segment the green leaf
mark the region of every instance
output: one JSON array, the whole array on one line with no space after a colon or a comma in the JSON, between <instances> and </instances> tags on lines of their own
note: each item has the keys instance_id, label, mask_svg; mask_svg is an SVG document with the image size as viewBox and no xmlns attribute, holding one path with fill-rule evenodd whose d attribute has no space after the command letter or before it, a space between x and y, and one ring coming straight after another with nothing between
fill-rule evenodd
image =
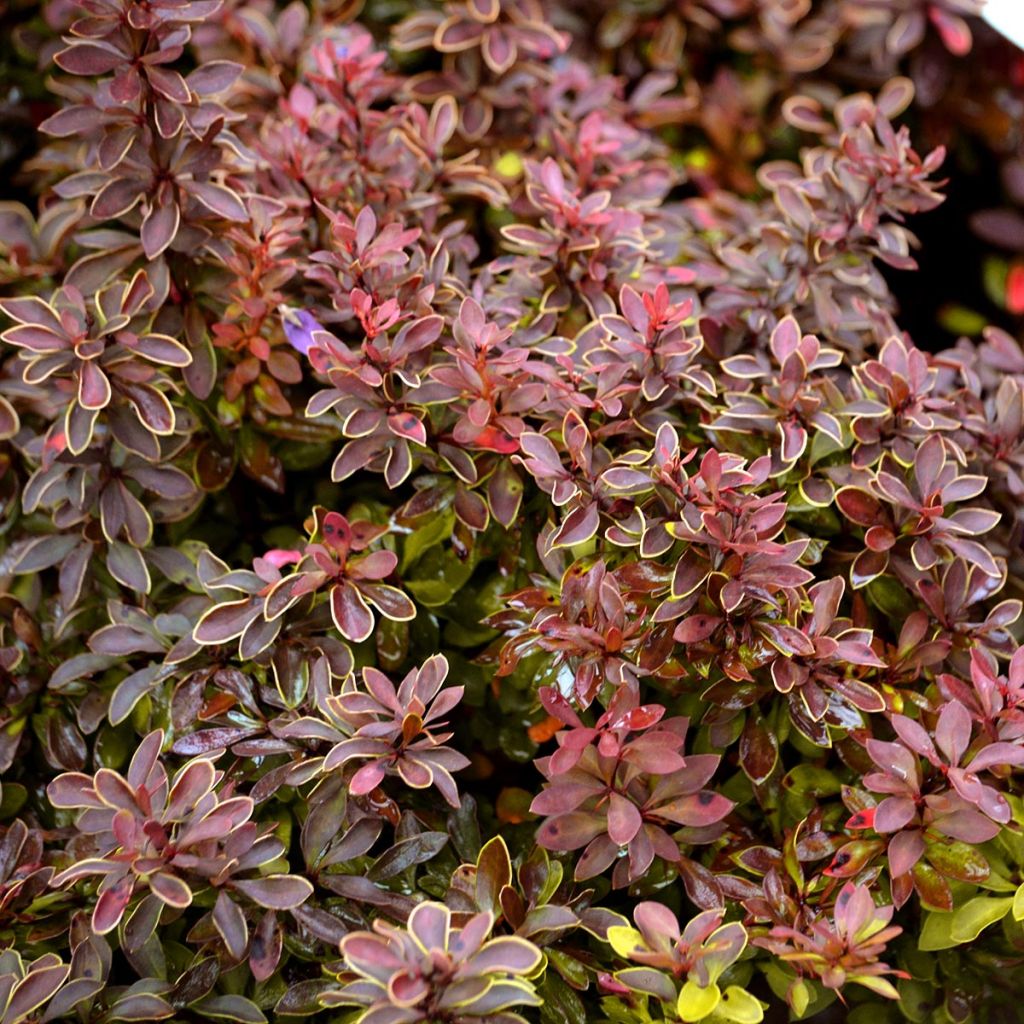
<instances>
[{"instance_id":1,"label":"green leaf","mask_svg":"<svg viewBox=\"0 0 1024 1024\"><path fill-rule=\"evenodd\" d=\"M901 979L896 986L900 997L899 1003L901 1012L913 1024L924 1024L929 1018L933 993L931 986L924 982L916 979Z\"/></svg>"},{"instance_id":2,"label":"green leaf","mask_svg":"<svg viewBox=\"0 0 1024 1024\"><path fill-rule=\"evenodd\" d=\"M1002 308L1005 299L1008 266L1006 260L1000 257L990 256L983 261L982 268L982 280L986 293L991 301Z\"/></svg>"},{"instance_id":3,"label":"green leaf","mask_svg":"<svg viewBox=\"0 0 1024 1024\"><path fill-rule=\"evenodd\" d=\"M1012 913L1015 920L1020 921L1024 920L1024 883L1017 890L1013 898Z\"/></svg>"},{"instance_id":4,"label":"green leaf","mask_svg":"<svg viewBox=\"0 0 1024 1024\"><path fill-rule=\"evenodd\" d=\"M477 558L471 557L463 561L451 550L435 546L426 551L417 561L411 575L403 578L403 586L419 603L429 607L436 607L446 604L467 583L475 568Z\"/></svg>"},{"instance_id":5,"label":"green leaf","mask_svg":"<svg viewBox=\"0 0 1024 1024\"><path fill-rule=\"evenodd\" d=\"M455 519L454 510L450 506L432 515L423 517L424 521L419 525L405 538L400 567L400 572L404 574L426 550L446 540L451 536Z\"/></svg>"},{"instance_id":6,"label":"green leaf","mask_svg":"<svg viewBox=\"0 0 1024 1024\"><path fill-rule=\"evenodd\" d=\"M587 1017L586 1008L577 993L556 974L548 971L538 988L543 1001L540 1011L541 1024L586 1024Z\"/></svg>"},{"instance_id":7,"label":"green leaf","mask_svg":"<svg viewBox=\"0 0 1024 1024\"><path fill-rule=\"evenodd\" d=\"M953 912L931 912L926 915L918 940L918 948L923 951L929 952L952 948L958 944L958 940L951 938Z\"/></svg>"},{"instance_id":8,"label":"green leaf","mask_svg":"<svg viewBox=\"0 0 1024 1024\"><path fill-rule=\"evenodd\" d=\"M879 610L885 616L892 621L901 623L915 610L916 606L905 587L894 577L880 576L873 580L867 587L867 594L869 599Z\"/></svg>"},{"instance_id":9,"label":"green leaf","mask_svg":"<svg viewBox=\"0 0 1024 1024\"><path fill-rule=\"evenodd\" d=\"M927 845L925 855L930 863L945 877L975 884L979 884L988 878L990 871L989 864L984 855L975 847L959 841L931 842Z\"/></svg>"},{"instance_id":10,"label":"green leaf","mask_svg":"<svg viewBox=\"0 0 1024 1024\"><path fill-rule=\"evenodd\" d=\"M806 979L798 979L790 966L771 961L764 962L763 970L772 992L781 1000L790 1001L794 1019L802 1019L816 1015L836 1000L836 992L825 988L819 982ZM803 1010L798 1013L795 1006L805 1003Z\"/></svg>"},{"instance_id":11,"label":"green leaf","mask_svg":"<svg viewBox=\"0 0 1024 1024\"><path fill-rule=\"evenodd\" d=\"M439 607L445 605L452 597L455 592L455 587L443 580L414 580L410 579L404 581L405 588L414 596L418 603L426 607Z\"/></svg>"},{"instance_id":12,"label":"green leaf","mask_svg":"<svg viewBox=\"0 0 1024 1024\"><path fill-rule=\"evenodd\" d=\"M27 799L27 790L22 784L5 781L0 792L0 820L5 820L17 814Z\"/></svg>"},{"instance_id":13,"label":"green leaf","mask_svg":"<svg viewBox=\"0 0 1024 1024\"><path fill-rule=\"evenodd\" d=\"M590 981L588 970L581 961L566 953L555 949L547 949L547 956L552 966L567 984L578 990L586 989Z\"/></svg>"},{"instance_id":14,"label":"green leaf","mask_svg":"<svg viewBox=\"0 0 1024 1024\"><path fill-rule=\"evenodd\" d=\"M807 1010L811 997L811 993L807 984L803 979L798 979L793 982L788 991L791 1006L793 1011L797 1018L802 1017Z\"/></svg>"},{"instance_id":15,"label":"green leaf","mask_svg":"<svg viewBox=\"0 0 1024 1024\"><path fill-rule=\"evenodd\" d=\"M897 998L893 997L881 1003L876 999L871 1000L849 1010L848 1014L844 1019L844 1024L904 1024L904 1015L899 1012L903 1010L902 1004L897 1008Z\"/></svg>"},{"instance_id":16,"label":"green leaf","mask_svg":"<svg viewBox=\"0 0 1024 1024\"><path fill-rule=\"evenodd\" d=\"M786 776L783 781L783 786L800 795L805 796L819 797L837 795L841 789L841 782L835 774L825 769L809 764L801 764L794 767Z\"/></svg>"},{"instance_id":17,"label":"green leaf","mask_svg":"<svg viewBox=\"0 0 1024 1024\"><path fill-rule=\"evenodd\" d=\"M973 899L954 911L949 935L958 944L972 941L986 928L1000 920L1010 911L1017 897L993 898L981 896Z\"/></svg>"},{"instance_id":18,"label":"green leaf","mask_svg":"<svg viewBox=\"0 0 1024 1024\"><path fill-rule=\"evenodd\" d=\"M950 304L940 308L938 319L943 328L953 334L974 336L979 335L989 322L987 318L982 314L963 306Z\"/></svg>"}]
</instances>

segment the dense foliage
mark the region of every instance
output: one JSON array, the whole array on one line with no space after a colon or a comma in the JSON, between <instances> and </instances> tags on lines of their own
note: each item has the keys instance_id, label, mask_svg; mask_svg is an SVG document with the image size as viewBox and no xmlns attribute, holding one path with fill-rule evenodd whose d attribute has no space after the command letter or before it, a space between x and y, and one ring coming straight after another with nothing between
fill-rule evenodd
<instances>
[{"instance_id":1,"label":"dense foliage","mask_svg":"<svg viewBox=\"0 0 1024 1024\"><path fill-rule=\"evenodd\" d=\"M976 19L984 0L298 0L7 0L0 156L10 177L0 215L0 1022L324 1019L352 1024L839 1021L1016 1022L1024 983L1024 554L1024 350L1013 336L1024 308L1023 60ZM961 218L981 241L972 249L941 209L946 185L1002 169L1005 201L989 188ZM945 224L916 286L913 225ZM916 294L910 330L896 299Z\"/></svg>"}]
</instances>

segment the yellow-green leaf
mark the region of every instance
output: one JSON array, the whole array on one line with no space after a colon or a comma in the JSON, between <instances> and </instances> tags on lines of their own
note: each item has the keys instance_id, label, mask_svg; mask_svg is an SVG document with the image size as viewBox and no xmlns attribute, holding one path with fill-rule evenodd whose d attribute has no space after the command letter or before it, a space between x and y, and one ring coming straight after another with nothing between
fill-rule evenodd
<instances>
[{"instance_id":1,"label":"yellow-green leaf","mask_svg":"<svg viewBox=\"0 0 1024 1024\"><path fill-rule=\"evenodd\" d=\"M992 898L981 896L973 899L954 911L949 936L959 944L972 941L986 928L1000 920L1008 913L1015 902L1016 897Z\"/></svg>"},{"instance_id":2,"label":"yellow-green leaf","mask_svg":"<svg viewBox=\"0 0 1024 1024\"><path fill-rule=\"evenodd\" d=\"M886 998L895 1000L899 999L899 992L887 979L868 975L849 978L851 982L862 986Z\"/></svg>"},{"instance_id":3,"label":"yellow-green leaf","mask_svg":"<svg viewBox=\"0 0 1024 1024\"><path fill-rule=\"evenodd\" d=\"M701 987L691 980L687 980L680 993L677 1004L677 1011L680 1019L688 1024L702 1020L715 1010L721 999L721 994L717 985L713 984L706 987Z\"/></svg>"},{"instance_id":4,"label":"yellow-green leaf","mask_svg":"<svg viewBox=\"0 0 1024 1024\"><path fill-rule=\"evenodd\" d=\"M612 946L613 950L619 955L629 959L636 949L644 949L646 945L640 932L632 927L624 926L613 926L608 929L608 941Z\"/></svg>"},{"instance_id":5,"label":"yellow-green leaf","mask_svg":"<svg viewBox=\"0 0 1024 1024\"><path fill-rule=\"evenodd\" d=\"M953 913L949 912L932 912L927 914L920 932L918 942L918 947L920 951L931 952L951 948L958 944L958 940L952 938L951 931Z\"/></svg>"},{"instance_id":6,"label":"yellow-green leaf","mask_svg":"<svg viewBox=\"0 0 1024 1024\"><path fill-rule=\"evenodd\" d=\"M793 982L788 991L790 1005L796 1017L799 1018L803 1016L809 1005L811 993L807 984L804 980L799 978Z\"/></svg>"},{"instance_id":7,"label":"yellow-green leaf","mask_svg":"<svg viewBox=\"0 0 1024 1024\"><path fill-rule=\"evenodd\" d=\"M717 1015L735 1024L759 1024L763 1019L763 1004L743 988L734 985L728 987L722 995L721 1000L717 1008Z\"/></svg>"}]
</instances>

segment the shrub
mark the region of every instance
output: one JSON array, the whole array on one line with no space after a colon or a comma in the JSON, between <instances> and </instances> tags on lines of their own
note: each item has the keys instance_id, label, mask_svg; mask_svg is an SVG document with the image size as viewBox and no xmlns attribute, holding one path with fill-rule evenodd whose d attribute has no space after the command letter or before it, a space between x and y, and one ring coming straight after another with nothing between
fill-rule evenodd
<instances>
[{"instance_id":1,"label":"shrub","mask_svg":"<svg viewBox=\"0 0 1024 1024\"><path fill-rule=\"evenodd\" d=\"M0 1022L318 1018L376 1024L833 1021L1015 1022L1024 945L1024 662L1021 657L1024 412L1018 162L996 142L1024 66L977 18L982 0L642 2L146 0L50 0L0 9L14 45L2 68L14 128L2 128L11 194L0 207ZM947 174L963 186L970 163L1008 180L1006 206L942 212ZM924 247L926 302L911 304L918 227L946 232ZM991 245L978 290L957 245Z\"/></svg>"}]
</instances>

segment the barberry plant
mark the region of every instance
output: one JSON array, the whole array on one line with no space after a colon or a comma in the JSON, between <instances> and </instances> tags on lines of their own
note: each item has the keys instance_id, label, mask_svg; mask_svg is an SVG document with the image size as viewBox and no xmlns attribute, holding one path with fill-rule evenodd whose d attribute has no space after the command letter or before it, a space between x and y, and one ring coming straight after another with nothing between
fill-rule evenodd
<instances>
[{"instance_id":1,"label":"barberry plant","mask_svg":"<svg viewBox=\"0 0 1024 1024\"><path fill-rule=\"evenodd\" d=\"M24 0L0 7L0 84L0 853L0 1024L171 1020L351 1022L355 1024L756 1024L789 1020L1014 1024L1024 959L1024 510L1024 281L1019 121L1024 61L978 19L984 0L334 0ZM964 309L967 224L1004 255L979 258L990 317ZM991 201L999 160L1008 198Z\"/></svg>"}]
</instances>

